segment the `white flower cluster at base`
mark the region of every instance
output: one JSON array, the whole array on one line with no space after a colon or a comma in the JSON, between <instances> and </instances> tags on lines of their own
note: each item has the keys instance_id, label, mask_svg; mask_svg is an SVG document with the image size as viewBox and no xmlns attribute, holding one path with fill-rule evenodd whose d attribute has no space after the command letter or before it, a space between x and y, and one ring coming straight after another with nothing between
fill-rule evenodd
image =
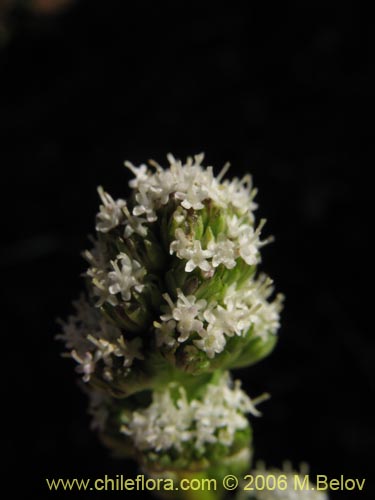
<instances>
[{"instance_id":1,"label":"white flower cluster at base","mask_svg":"<svg viewBox=\"0 0 375 500\"><path fill-rule=\"evenodd\" d=\"M228 447L232 445L236 431L243 430L249 426L245 413L260 415L254 404L246 394L241 390L239 380L232 385L228 372L221 376L218 382L208 384L201 399L188 400L186 392L183 387L172 383L164 391L154 391L152 402L148 407L129 413L124 414L124 424L121 431L132 439L136 448L142 451L166 451L173 448L180 452L186 443L200 451L204 451L206 445L220 443Z\"/></svg>"}]
</instances>

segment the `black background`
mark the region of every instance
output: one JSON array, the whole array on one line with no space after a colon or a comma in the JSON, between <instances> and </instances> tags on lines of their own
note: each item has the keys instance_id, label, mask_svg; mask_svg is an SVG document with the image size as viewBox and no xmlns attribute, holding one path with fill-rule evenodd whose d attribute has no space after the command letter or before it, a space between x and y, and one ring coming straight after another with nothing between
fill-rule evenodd
<instances>
[{"instance_id":1,"label":"black background","mask_svg":"<svg viewBox=\"0 0 375 500\"><path fill-rule=\"evenodd\" d=\"M287 295L279 343L274 353L259 365L238 373L251 396L268 390L273 398L263 405L263 418L254 419L256 457L278 467L286 457L297 466L303 460L310 462L312 474L366 478L368 484L365 493L332 493L331 498L373 498L370 486L375 442L370 408L374 357L371 246L373 186L366 168L370 165L368 113L371 86L367 76L368 48L366 16L356 2L334 5L326 2L266 3L248 8L253 2L235 2L230 8L212 4L139 2L130 9L127 1L82 1L56 17L14 16L12 38L1 50L1 105L2 225L3 339L12 341L2 349L6 394L2 411L12 422L3 428L3 455L15 471L18 485L52 498L45 486L44 477L99 477L121 473L134 478L135 464L114 461L89 429L85 398L77 387L72 363L59 357L62 347L53 339L58 330L55 319L71 313L71 300L79 294L85 265L79 254L87 245L98 204L96 185L101 184L115 196L126 196L129 176L122 164L126 158L137 164L151 157L162 163L170 150L177 158L205 151L207 163L219 170L228 159L233 165L230 175L251 172L258 189L259 216L268 218L266 233L275 235L276 241L264 250L263 269L274 278L277 289Z\"/></svg>"}]
</instances>

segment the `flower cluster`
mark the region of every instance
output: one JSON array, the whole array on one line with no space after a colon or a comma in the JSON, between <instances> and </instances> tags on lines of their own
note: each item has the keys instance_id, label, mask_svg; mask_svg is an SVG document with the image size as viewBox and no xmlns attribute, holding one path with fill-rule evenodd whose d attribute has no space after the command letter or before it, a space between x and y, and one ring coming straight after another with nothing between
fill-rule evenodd
<instances>
[{"instance_id":1,"label":"flower cluster","mask_svg":"<svg viewBox=\"0 0 375 500\"><path fill-rule=\"evenodd\" d=\"M246 214L251 217L256 206L253 201L256 192L252 189L251 178L248 174L241 180L235 179L231 181L221 181L229 166L227 163L218 176L214 176L212 166L205 169L200 165L204 158L203 154L197 155L193 158L189 157L185 165L170 154L167 157L170 164L169 169L164 169L155 162L150 162L156 169L155 173L151 172L145 164L137 168L129 162L124 163L135 174L135 179L130 182L130 187L136 190L135 198L136 202L133 212L136 217L143 215L149 223L156 221L158 217L157 213L160 208L168 204L171 198L175 199L181 207L186 210L192 209L198 211L204 209L206 200L211 200L219 207L226 208L230 205L242 215Z\"/></svg>"},{"instance_id":2,"label":"flower cluster","mask_svg":"<svg viewBox=\"0 0 375 500\"><path fill-rule=\"evenodd\" d=\"M252 326L252 335L266 340L269 335L275 333L279 327L279 313L281 306L281 295L272 302L267 302L267 298L272 292L271 281L261 276L260 279L247 282L245 286L238 288L235 283L229 286L220 302L213 300L209 302L204 299L197 300L195 295L185 296L181 290L177 290L177 300L174 304L168 294L163 295L169 307L169 312L161 316L162 323L155 322L158 346L165 344L170 348L186 341L191 337L198 337L193 340L194 345L207 354L208 358L212 358L225 349L227 337L240 336L244 337ZM175 338L176 330L180 336Z\"/></svg>"},{"instance_id":3,"label":"flower cluster","mask_svg":"<svg viewBox=\"0 0 375 500\"><path fill-rule=\"evenodd\" d=\"M115 307L120 301L126 302L130 300L131 296L131 291L142 292L143 288L142 280L146 272L137 260L130 258L125 252L120 252L114 259L107 262L103 262L103 258L104 252L100 250L100 242L96 242L94 248L90 251L85 252L86 259L91 265L87 272L92 281L93 291L93 295L98 298L97 306L100 306L107 302Z\"/></svg>"},{"instance_id":4,"label":"flower cluster","mask_svg":"<svg viewBox=\"0 0 375 500\"><path fill-rule=\"evenodd\" d=\"M141 341L139 337L132 340L125 340L120 329L100 315L98 311L89 304L83 296L74 303L76 314L69 317L67 322L62 324L63 333L57 336L58 339L63 340L71 356L78 364L77 371L82 374L83 382L89 382L92 375L95 371L98 363L103 365L103 377L109 382L113 381L115 371L119 370L123 373L130 368L135 358L143 359L141 352Z\"/></svg>"},{"instance_id":5,"label":"flower cluster","mask_svg":"<svg viewBox=\"0 0 375 500\"><path fill-rule=\"evenodd\" d=\"M260 257L259 250L264 243L259 237L264 221L256 228L254 213L256 207L250 175L241 179L223 180L227 165L216 178L211 167L202 167L203 154L188 159L185 165L169 154L170 167L164 169L152 161L152 170L144 164L138 167L125 163L135 176L130 182L132 193L128 200L114 199L99 186L98 190L101 201L96 221L97 236L93 241L93 248L83 253L89 265L87 272L89 300L95 302L96 311L83 317L79 310L76 319L71 318L64 330L78 329L76 334L65 334L61 338L69 341L68 349L87 382L93 373L103 381L113 381L113 358L128 352L124 366L129 369L134 358L148 362L149 356L156 350L171 363L187 371L219 367L225 352L225 369L252 363L272 350L279 323L281 296L269 301L272 290L271 279L255 274ZM122 376L116 361L116 379ZM121 372L124 378L129 370ZM244 351L248 357L240 356Z\"/></svg>"},{"instance_id":6,"label":"flower cluster","mask_svg":"<svg viewBox=\"0 0 375 500\"><path fill-rule=\"evenodd\" d=\"M250 454L251 429L246 414L258 415L254 404L241 389L238 382L232 384L227 369L251 365L267 355L275 345L282 299L280 295L273 298L272 280L258 272L261 247L270 240L260 238L264 222L255 223L255 191L249 174L241 179L224 180L228 165L215 177L212 167L203 167L203 154L188 158L184 163L168 154L169 165L165 168L150 160L150 166L125 163L134 176L129 183L131 193L125 198L115 199L100 186L98 191L101 202L96 218L96 235L92 239L92 247L82 254L89 265L85 273L86 293L75 304L76 312L63 324L59 338L65 342L67 353L76 363L91 401L89 410L93 418L93 426L111 448L137 457L149 471L160 457L174 469L190 468L192 462L203 469L223 461L228 464L229 457L243 467Z\"/></svg>"},{"instance_id":7,"label":"flower cluster","mask_svg":"<svg viewBox=\"0 0 375 500\"><path fill-rule=\"evenodd\" d=\"M230 447L234 442L235 433L248 427L248 422L244 415L248 413L259 415L258 411L248 396L241 390L239 380L231 388L230 379L228 373L224 373L216 383L207 384L201 399L188 400L186 391L183 387L173 383L163 390L154 392L152 403L146 408L132 412L129 416L124 413L124 423L122 430L125 434L131 436L137 449L142 450L166 451L173 448L180 452L185 444L195 447L197 451L203 451L207 445L219 442Z\"/></svg>"}]
</instances>

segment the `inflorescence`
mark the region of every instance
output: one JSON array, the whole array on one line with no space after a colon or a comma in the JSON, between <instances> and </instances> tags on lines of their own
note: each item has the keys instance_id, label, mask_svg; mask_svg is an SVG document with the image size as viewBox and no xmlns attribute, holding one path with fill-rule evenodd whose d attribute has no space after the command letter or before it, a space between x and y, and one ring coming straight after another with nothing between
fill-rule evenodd
<instances>
[{"instance_id":1,"label":"inflorescence","mask_svg":"<svg viewBox=\"0 0 375 500\"><path fill-rule=\"evenodd\" d=\"M157 460L166 467L189 468L194 463L207 468L223 458L240 454L241 450L249 450L251 435L247 414L259 415L254 403L231 378L228 370L250 365L266 356L275 345L282 300L281 294L273 298L272 280L256 270L261 260L260 249L271 239L260 239L265 220L257 224L254 213L257 206L254 199L256 193L249 174L241 179L224 180L228 165L215 177L212 167L202 166L203 155L194 156L183 163L168 154L169 167L163 168L153 161L137 167L126 161L126 166L134 176L129 183L131 192L127 199L116 199L99 187L100 205L96 220L96 235L92 240L92 248L83 253L88 265L86 273L86 292L74 303L75 313L63 324L59 338L65 342L67 353L76 363L90 397L90 412L93 417L93 425L111 448L137 457L146 469L155 469Z\"/></svg>"}]
</instances>

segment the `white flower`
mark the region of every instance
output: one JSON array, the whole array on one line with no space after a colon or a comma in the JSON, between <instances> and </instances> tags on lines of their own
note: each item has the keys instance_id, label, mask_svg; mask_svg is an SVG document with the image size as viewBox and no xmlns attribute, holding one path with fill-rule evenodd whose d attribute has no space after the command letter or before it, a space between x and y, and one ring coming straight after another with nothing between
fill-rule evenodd
<instances>
[{"instance_id":1,"label":"white flower","mask_svg":"<svg viewBox=\"0 0 375 500\"><path fill-rule=\"evenodd\" d=\"M86 352L82 355L80 355L74 350L72 350L71 353L72 358L78 363L77 372L83 374L82 380L87 383L90 379L92 373L94 373L97 359L98 357L96 354L95 356L90 352Z\"/></svg>"},{"instance_id":2,"label":"white flower","mask_svg":"<svg viewBox=\"0 0 375 500\"><path fill-rule=\"evenodd\" d=\"M169 346L167 347L172 347L176 345L175 334L176 324L177 324L175 320L172 319L168 321L163 321L160 323L155 321L154 326L156 329L156 343L157 347L164 345Z\"/></svg>"},{"instance_id":3,"label":"white flower","mask_svg":"<svg viewBox=\"0 0 375 500\"><path fill-rule=\"evenodd\" d=\"M199 210L204 209L203 201L209 198L209 195L207 185L207 177L202 175L202 169L192 166L184 166L184 182L178 186L179 190L175 194L175 199L181 200L181 206L188 210L190 209Z\"/></svg>"},{"instance_id":4,"label":"white flower","mask_svg":"<svg viewBox=\"0 0 375 500\"><path fill-rule=\"evenodd\" d=\"M153 222L157 220L157 217L154 210L154 205L153 201L149 196L145 188L141 187L139 191L135 196L138 205L134 206L133 213L135 216L139 216L145 214L148 222Z\"/></svg>"},{"instance_id":5,"label":"white flower","mask_svg":"<svg viewBox=\"0 0 375 500\"><path fill-rule=\"evenodd\" d=\"M187 237L184 232L181 228L177 228L175 232L175 240L171 242L170 247L170 254L176 253L179 258L182 259L182 254L189 248L191 248L192 244L192 240Z\"/></svg>"},{"instance_id":6,"label":"white flower","mask_svg":"<svg viewBox=\"0 0 375 500\"><path fill-rule=\"evenodd\" d=\"M131 290L133 289L140 293L142 292L144 285L142 284L143 278L146 273L145 269L135 260L130 258L126 253L122 252L118 254L115 260L109 262L105 260L105 252L100 242L96 241L93 249L84 253L85 258L91 265L86 274L92 279L94 295L99 298L95 306L100 307L106 302L114 306L118 304L117 294L121 293L122 300L129 301L131 297Z\"/></svg>"},{"instance_id":7,"label":"white flower","mask_svg":"<svg viewBox=\"0 0 375 500\"><path fill-rule=\"evenodd\" d=\"M197 347L205 352L210 359L224 350L226 345L226 337L232 337L234 334L241 335L242 332L238 325L238 322L241 311L228 309L214 302L210 304L203 314L204 319L207 323L207 326L199 332L201 339L193 341Z\"/></svg>"},{"instance_id":8,"label":"white flower","mask_svg":"<svg viewBox=\"0 0 375 500\"><path fill-rule=\"evenodd\" d=\"M282 306L283 296L279 294L272 302L268 301L269 296L273 293L272 280L263 275L257 279L249 282L238 290L234 284L228 289L224 299L224 303L227 314L231 316L233 330L237 335L241 335L249 330L253 326L253 334L258 336L265 340L271 335L276 333L279 326L279 316Z\"/></svg>"},{"instance_id":9,"label":"white flower","mask_svg":"<svg viewBox=\"0 0 375 500\"><path fill-rule=\"evenodd\" d=\"M236 214L226 217L227 233L228 237L232 239L238 239L244 232L248 231L249 225L249 224L244 222L243 217L239 218Z\"/></svg>"},{"instance_id":10,"label":"white flower","mask_svg":"<svg viewBox=\"0 0 375 500\"><path fill-rule=\"evenodd\" d=\"M212 181L212 173L208 170L203 170L200 164L204 157L204 155L196 155L193 160L192 158L188 158L187 162L184 166L180 161L176 161L172 155L167 155L170 165L170 169L176 181L175 184L175 198L181 201L181 205L186 209L190 209L199 210L204 208L203 201L209 197L209 187Z\"/></svg>"},{"instance_id":11,"label":"white flower","mask_svg":"<svg viewBox=\"0 0 375 500\"><path fill-rule=\"evenodd\" d=\"M237 210L240 215L246 214L253 222L253 213L257 206L253 201L256 194L256 190L252 188L252 179L250 175L246 175L240 180L236 177L230 181L226 180L221 184L218 190L221 202L226 206L231 205Z\"/></svg>"},{"instance_id":12,"label":"white flower","mask_svg":"<svg viewBox=\"0 0 375 500\"><path fill-rule=\"evenodd\" d=\"M170 313L161 316L162 321L168 321L173 318L176 322L176 328L180 335L177 340L180 342L184 342L189 338L192 333L201 331L203 327L202 320L198 319L200 312L206 305L206 301L202 299L197 301L194 295L185 296L182 291L178 289L177 292L178 297L176 305L173 304L168 294L164 294L163 296L168 303L170 308Z\"/></svg>"},{"instance_id":13,"label":"white flower","mask_svg":"<svg viewBox=\"0 0 375 500\"><path fill-rule=\"evenodd\" d=\"M232 388L229 375L225 373L217 384L209 384L205 393L203 401L193 401L192 404L194 408L194 416L197 428L196 433L197 442L196 443L196 448L202 448L206 442L214 442L218 441L229 447L233 442L236 431L244 429L249 425L244 414L249 413L259 416L259 412L256 409L248 396L241 390L239 381L238 380ZM211 432L214 428L215 433Z\"/></svg>"},{"instance_id":14,"label":"white flower","mask_svg":"<svg viewBox=\"0 0 375 500\"><path fill-rule=\"evenodd\" d=\"M259 236L261 228L265 224L264 223L257 228L256 232L251 226L247 226L246 231L243 231L239 238L239 251L240 255L243 259L248 265L256 265L259 261L259 249L260 245Z\"/></svg>"},{"instance_id":15,"label":"white flower","mask_svg":"<svg viewBox=\"0 0 375 500\"><path fill-rule=\"evenodd\" d=\"M214 268L218 267L220 264L224 264L226 268L230 269L234 268L236 264L235 257L235 244L222 233L219 236L216 241L212 240L208 245L207 249L212 253L212 264Z\"/></svg>"},{"instance_id":16,"label":"white flower","mask_svg":"<svg viewBox=\"0 0 375 500\"><path fill-rule=\"evenodd\" d=\"M106 233L117 226L123 219L124 215L122 210L125 205L126 207L126 202L121 199L115 200L99 186L98 191L100 197L102 201L102 204L99 208L100 210L97 216L96 230L100 232Z\"/></svg>"},{"instance_id":17,"label":"white flower","mask_svg":"<svg viewBox=\"0 0 375 500\"><path fill-rule=\"evenodd\" d=\"M147 219L133 215L129 211L126 206L123 208L124 212L126 216L124 235L126 239L134 233L135 233L144 238L147 234L147 228L143 224L147 223Z\"/></svg>"},{"instance_id":18,"label":"white flower","mask_svg":"<svg viewBox=\"0 0 375 500\"><path fill-rule=\"evenodd\" d=\"M173 214L173 218L177 224L182 224L184 220L186 220L187 215L187 211L181 207L177 207ZM180 231L181 231L181 229L177 229ZM171 254L174 252L170 252Z\"/></svg>"},{"instance_id":19,"label":"white flower","mask_svg":"<svg viewBox=\"0 0 375 500\"><path fill-rule=\"evenodd\" d=\"M109 302L112 305L117 305L117 298L111 295L108 289L108 262L104 246L100 240L94 240L94 246L90 251L86 250L83 254L84 257L90 265L86 273L90 277L93 287L93 292L96 298L97 298L96 307L101 307L105 302Z\"/></svg>"},{"instance_id":20,"label":"white flower","mask_svg":"<svg viewBox=\"0 0 375 500\"><path fill-rule=\"evenodd\" d=\"M89 334L86 338L97 348L96 353L98 359L102 359L105 361L111 360L112 365L112 359L111 355L115 352L117 346L113 343L103 338L96 338Z\"/></svg>"},{"instance_id":21,"label":"white flower","mask_svg":"<svg viewBox=\"0 0 375 500\"><path fill-rule=\"evenodd\" d=\"M154 181L152 185L150 185L150 195L154 201L156 205L165 205L169 202L170 197L175 191L177 187L177 181L173 173L169 170L164 170L160 168L156 174L154 174L153 181Z\"/></svg>"},{"instance_id":22,"label":"white flower","mask_svg":"<svg viewBox=\"0 0 375 500\"><path fill-rule=\"evenodd\" d=\"M134 175L134 179L130 180L129 183L129 187L133 188L134 189L138 189L139 185L145 182L149 179L149 170L147 166L143 164L138 167L134 166L131 162L127 161L123 162L127 168L129 168Z\"/></svg>"},{"instance_id":23,"label":"white flower","mask_svg":"<svg viewBox=\"0 0 375 500\"><path fill-rule=\"evenodd\" d=\"M137 292L141 293L144 286L141 281L146 273L145 269L140 265L138 261L129 258L127 254L122 252L117 256L116 261L111 261L113 271L108 273L109 285L108 289L111 295L115 295L121 293L122 300L129 301L131 297L131 290L134 288Z\"/></svg>"},{"instance_id":24,"label":"white flower","mask_svg":"<svg viewBox=\"0 0 375 500\"><path fill-rule=\"evenodd\" d=\"M239 251L240 255L245 262L249 265L256 265L259 260L259 252L257 246L253 243L253 239L251 235L247 234L242 236L239 240Z\"/></svg>"},{"instance_id":25,"label":"white flower","mask_svg":"<svg viewBox=\"0 0 375 500\"><path fill-rule=\"evenodd\" d=\"M96 332L101 330L101 317L98 311L89 304L82 294L78 300L73 302L76 313L69 316L66 322L59 320L62 330L61 334L56 335L56 338L63 341L67 349L75 360L81 365L95 364L98 358L96 355L95 358L86 356L87 351L93 351L91 342L87 339L90 332ZM73 350L75 354L71 354ZM88 372L91 369L87 368Z\"/></svg>"},{"instance_id":26,"label":"white flower","mask_svg":"<svg viewBox=\"0 0 375 500\"><path fill-rule=\"evenodd\" d=\"M280 312L282 308L282 304L285 297L281 294L278 294L274 301L270 302L264 301L262 305L254 322L254 334L261 338L265 340L271 335L276 333L276 332L280 326Z\"/></svg>"},{"instance_id":27,"label":"white flower","mask_svg":"<svg viewBox=\"0 0 375 500\"><path fill-rule=\"evenodd\" d=\"M224 350L226 344L226 340L223 331L219 328L216 329L212 328L209 330L201 330L200 334L202 338L198 340L194 340L194 345L207 354L208 358L212 359L216 354L218 354Z\"/></svg>"},{"instance_id":28,"label":"white flower","mask_svg":"<svg viewBox=\"0 0 375 500\"><path fill-rule=\"evenodd\" d=\"M246 331L253 325L253 333L266 341L269 335L275 334L279 326L279 314L282 308L283 296L279 293L273 301L268 300L273 291L272 280L264 275L260 275L257 279L248 283L243 289L236 291L232 290L231 293L227 293L225 300L227 308L238 309L243 312L239 319L241 329Z\"/></svg>"},{"instance_id":29,"label":"white flower","mask_svg":"<svg viewBox=\"0 0 375 500\"><path fill-rule=\"evenodd\" d=\"M211 266L207 259L212 257L213 253L209 250L202 250L201 244L199 240L194 240L193 246L192 248L188 248L180 252L181 257L187 260L185 268L185 272L191 272L197 267L204 271L211 271Z\"/></svg>"},{"instance_id":30,"label":"white flower","mask_svg":"<svg viewBox=\"0 0 375 500\"><path fill-rule=\"evenodd\" d=\"M111 369L113 366L114 358L123 358L122 366L125 368L132 366L134 359L144 359L144 358L140 350L142 343L141 339L137 337L129 341L124 339L120 332L116 329L117 336L110 340L102 337L96 338L91 335L87 336L88 340L96 347L95 356L96 362L102 359L105 365L104 374L106 380L111 381L113 380L113 374Z\"/></svg>"},{"instance_id":31,"label":"white flower","mask_svg":"<svg viewBox=\"0 0 375 500\"><path fill-rule=\"evenodd\" d=\"M77 372L83 374L83 382L88 382L95 371L98 363L101 362L103 369L103 377L110 381L113 380L113 367L115 358L123 358L122 366L127 369L133 364L134 359L144 359L141 351L142 343L141 339L137 337L131 340L125 340L122 334L121 330L101 316L100 312L89 304L82 296L79 301L75 302L76 314L69 317L67 323L62 323L63 334L57 335L57 338L64 341L71 357L78 363Z\"/></svg>"}]
</instances>

